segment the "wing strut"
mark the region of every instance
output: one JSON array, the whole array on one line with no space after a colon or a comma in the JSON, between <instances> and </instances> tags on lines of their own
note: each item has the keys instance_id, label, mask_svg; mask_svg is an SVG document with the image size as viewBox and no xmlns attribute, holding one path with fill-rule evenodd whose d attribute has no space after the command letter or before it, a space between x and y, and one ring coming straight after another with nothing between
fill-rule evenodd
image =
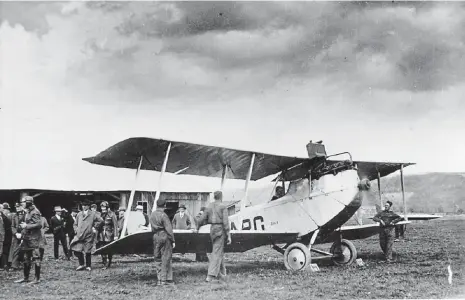
<instances>
[{"instance_id":1,"label":"wing strut","mask_svg":"<svg viewBox=\"0 0 465 300\"><path fill-rule=\"evenodd\" d=\"M221 184L221 191L223 191L225 182L226 176L228 165L224 164L223 167L222 173Z\"/></svg>"},{"instance_id":2,"label":"wing strut","mask_svg":"<svg viewBox=\"0 0 465 300\"><path fill-rule=\"evenodd\" d=\"M134 198L135 192L137 186L138 176L142 164L143 158L141 155L140 160L137 170L136 171L134 186L131 192L128 205L126 209L124 220L123 227L120 238L125 237L127 228L129 216L132 206Z\"/></svg>"},{"instance_id":3,"label":"wing strut","mask_svg":"<svg viewBox=\"0 0 465 300\"><path fill-rule=\"evenodd\" d=\"M381 178L380 173L381 172L377 171L377 175L378 191L380 204L381 210L383 207L382 199L381 194Z\"/></svg>"},{"instance_id":4,"label":"wing strut","mask_svg":"<svg viewBox=\"0 0 465 300\"><path fill-rule=\"evenodd\" d=\"M403 203L404 217L405 221L408 221L407 210L405 195L404 186L403 166L403 164L401 164L401 165L400 171L401 179L401 183L402 197Z\"/></svg>"},{"instance_id":5,"label":"wing strut","mask_svg":"<svg viewBox=\"0 0 465 300\"><path fill-rule=\"evenodd\" d=\"M161 191L162 183L163 176L166 170L166 168L170 152L172 143L170 142L168 145L163 163L162 168L159 179L159 182L155 197L153 206L152 207L152 212L156 210L157 206L157 202L160 196Z\"/></svg>"},{"instance_id":6,"label":"wing strut","mask_svg":"<svg viewBox=\"0 0 465 300\"><path fill-rule=\"evenodd\" d=\"M251 160L247 176L245 186L245 191L244 198L241 202L241 208L242 212L245 207L250 205L249 201L248 200L248 195L249 183L252 175L255 157L255 153L252 153Z\"/></svg>"}]
</instances>

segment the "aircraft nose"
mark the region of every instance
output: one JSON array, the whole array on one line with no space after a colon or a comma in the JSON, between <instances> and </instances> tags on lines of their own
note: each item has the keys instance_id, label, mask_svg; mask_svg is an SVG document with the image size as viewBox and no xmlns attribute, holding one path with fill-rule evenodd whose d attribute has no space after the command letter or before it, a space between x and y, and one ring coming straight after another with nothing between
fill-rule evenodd
<instances>
[{"instance_id":1,"label":"aircraft nose","mask_svg":"<svg viewBox=\"0 0 465 300\"><path fill-rule=\"evenodd\" d=\"M358 183L358 187L360 191L368 191L370 189L371 185L370 181L366 178L363 179L359 181L361 182Z\"/></svg>"}]
</instances>

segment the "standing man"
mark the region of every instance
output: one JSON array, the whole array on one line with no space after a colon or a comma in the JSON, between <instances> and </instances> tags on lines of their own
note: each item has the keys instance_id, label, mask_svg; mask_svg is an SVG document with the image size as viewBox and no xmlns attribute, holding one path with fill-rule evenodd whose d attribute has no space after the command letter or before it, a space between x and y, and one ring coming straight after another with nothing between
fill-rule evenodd
<instances>
[{"instance_id":1,"label":"standing man","mask_svg":"<svg viewBox=\"0 0 465 300\"><path fill-rule=\"evenodd\" d=\"M66 215L65 219L66 219L65 227L65 231L68 235L69 245L73 239L75 235L74 229L74 225L78 211L78 209L74 207L69 215L66 210ZM68 255L71 256L71 255L72 254Z\"/></svg>"},{"instance_id":2,"label":"standing man","mask_svg":"<svg viewBox=\"0 0 465 300\"><path fill-rule=\"evenodd\" d=\"M222 191L217 191L213 193L215 201L209 204L204 213L199 219L199 221L197 225L198 229L205 224L211 224L210 235L212 243L212 251L209 264L208 273L206 280L208 282L214 282L226 276L226 269L224 263L224 251L225 241L227 241L228 246L231 242L230 228L229 226L228 213L226 207L222 203Z\"/></svg>"},{"instance_id":3,"label":"standing man","mask_svg":"<svg viewBox=\"0 0 465 300\"><path fill-rule=\"evenodd\" d=\"M82 211L77 214L76 221L74 225L75 232L76 234L70 245L70 250L75 251L75 255L78 257L79 265L76 270L78 271L86 269L86 270L91 271L91 253L94 243L94 239L98 229L101 225L103 221L101 217L94 211L89 210L90 200L85 199L82 204ZM85 255L85 264L84 266L84 253Z\"/></svg>"},{"instance_id":4,"label":"standing man","mask_svg":"<svg viewBox=\"0 0 465 300\"><path fill-rule=\"evenodd\" d=\"M10 213L10 208L9 204L5 202L5 203L1 204L0 211L0 218L2 218L4 230L4 239L2 243L2 250L0 253L0 269L4 269L8 271L10 266L8 262L8 259L12 241L12 216Z\"/></svg>"},{"instance_id":5,"label":"standing man","mask_svg":"<svg viewBox=\"0 0 465 300\"><path fill-rule=\"evenodd\" d=\"M384 207L384 210L380 212L374 216L372 221L379 222L381 227L379 236L380 240L380 245L383 252L385 256L386 262L392 262L392 248L394 240L393 232L396 223L404 219L389 209L393 206L391 201L387 201Z\"/></svg>"},{"instance_id":6,"label":"standing man","mask_svg":"<svg viewBox=\"0 0 465 300\"><path fill-rule=\"evenodd\" d=\"M157 273L158 285L160 286L168 284L173 285L173 278L171 262L172 256L172 251L175 246L175 242L174 235L171 223L168 217L164 211L165 204L165 200L159 199L156 204L158 208L154 211L153 211L150 217L150 223L153 234L154 233L153 237L154 249L154 256L157 263Z\"/></svg>"},{"instance_id":7,"label":"standing man","mask_svg":"<svg viewBox=\"0 0 465 300\"><path fill-rule=\"evenodd\" d=\"M110 210L109 205L107 201L103 201L100 206L101 206L101 217L103 220L103 226L100 227L97 238L97 243L96 245L97 249L106 245L110 243L114 240L118 238L117 234L118 232L118 226L117 219L115 213ZM107 269L111 266L112 258L112 254L108 254L108 265L107 262L107 254L101 254L102 262L104 266L103 269Z\"/></svg>"},{"instance_id":8,"label":"standing man","mask_svg":"<svg viewBox=\"0 0 465 300\"><path fill-rule=\"evenodd\" d=\"M127 209L123 207L119 207L118 213L118 217L117 221L118 223L118 231L117 235L120 239L124 224L124 215L126 210ZM126 231L125 235L127 233L127 229Z\"/></svg>"},{"instance_id":9,"label":"standing man","mask_svg":"<svg viewBox=\"0 0 465 300\"><path fill-rule=\"evenodd\" d=\"M54 208L55 212L55 216L51 217L51 226L54 237L54 255L55 259L59 259L59 243L61 243L65 257L69 260L71 255L69 253L66 238L65 227L66 223L64 218L62 215L62 209L59 205Z\"/></svg>"},{"instance_id":10,"label":"standing man","mask_svg":"<svg viewBox=\"0 0 465 300\"><path fill-rule=\"evenodd\" d=\"M45 249L45 247L47 244L45 233L49 230L49 225L45 217L42 216L41 218L42 222L42 226L41 230L42 236L39 248L40 258L41 263L43 260L44 253Z\"/></svg>"},{"instance_id":11,"label":"standing man","mask_svg":"<svg viewBox=\"0 0 465 300\"><path fill-rule=\"evenodd\" d=\"M35 281L32 282L36 284L40 282L40 273L41 267L39 247L42 237L42 231L41 233L42 223L41 214L33 203L33 198L30 196L25 196L25 213L24 222L20 223L21 230L21 235L20 252L22 252L24 256L24 278L14 282L19 283L28 282L32 263L35 265Z\"/></svg>"},{"instance_id":12,"label":"standing man","mask_svg":"<svg viewBox=\"0 0 465 300\"><path fill-rule=\"evenodd\" d=\"M196 261L199 262L208 262L208 257L206 253L206 252L201 251L203 252L197 252L196 255ZM200 227L196 225L198 224L201 217L204 213L206 208L205 207L201 207L199 212L195 218L196 228L198 227Z\"/></svg>"},{"instance_id":13,"label":"standing man","mask_svg":"<svg viewBox=\"0 0 465 300\"><path fill-rule=\"evenodd\" d=\"M185 213L186 209L185 205L182 204L179 208L179 210L175 215L173 219L173 229L178 229L187 230L191 228L191 223L189 215Z\"/></svg>"},{"instance_id":14,"label":"standing man","mask_svg":"<svg viewBox=\"0 0 465 300\"><path fill-rule=\"evenodd\" d=\"M4 219L0 217L0 254L3 253L3 246L5 238L5 226L3 220ZM1 215L1 210L0 213Z\"/></svg>"},{"instance_id":15,"label":"standing man","mask_svg":"<svg viewBox=\"0 0 465 300\"><path fill-rule=\"evenodd\" d=\"M21 229L20 224L24 221L25 213L24 209L25 209L25 201L24 197L21 201L21 204L17 203L15 204L16 212L12 218L12 228L13 234L11 247L9 257L9 262L11 265L12 269L20 269L20 263L19 248L21 240Z\"/></svg>"}]
</instances>

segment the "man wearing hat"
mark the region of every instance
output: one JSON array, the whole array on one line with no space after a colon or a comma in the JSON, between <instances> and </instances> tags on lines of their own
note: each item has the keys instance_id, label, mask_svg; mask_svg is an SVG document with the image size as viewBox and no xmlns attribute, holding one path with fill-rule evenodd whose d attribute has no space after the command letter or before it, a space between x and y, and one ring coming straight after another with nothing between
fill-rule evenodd
<instances>
[{"instance_id":1,"label":"man wearing hat","mask_svg":"<svg viewBox=\"0 0 465 300\"><path fill-rule=\"evenodd\" d=\"M25 196L25 213L24 222L20 223L21 233L21 242L19 247L24 256L24 278L14 282L19 283L28 282L32 263L35 265L35 280L33 283L40 283L40 273L41 267L39 246L42 238L42 231L41 233L42 223L41 214L33 203L33 198L30 196Z\"/></svg>"},{"instance_id":2,"label":"man wearing hat","mask_svg":"<svg viewBox=\"0 0 465 300\"><path fill-rule=\"evenodd\" d=\"M222 198L223 196L221 191L213 192L215 201L209 204L204 213L199 219L197 226L198 230L203 224L211 224L210 233L212 244L212 248L206 281L209 282L215 282L226 276L226 269L224 263L224 251L225 241L229 244L231 243L231 239L227 208L222 203Z\"/></svg>"},{"instance_id":3,"label":"man wearing hat","mask_svg":"<svg viewBox=\"0 0 465 300\"><path fill-rule=\"evenodd\" d=\"M15 206L16 213L12 214L12 234L13 232L12 242L10 250L9 259L8 258L9 263L13 269L20 269L20 262L19 247L21 240L21 231L20 224L24 221L25 213L23 205L16 203ZM25 203L25 199L23 198L20 202Z\"/></svg>"},{"instance_id":4,"label":"man wearing hat","mask_svg":"<svg viewBox=\"0 0 465 300\"><path fill-rule=\"evenodd\" d=\"M9 204L5 202L1 205L0 214L0 218L2 218L4 230L4 239L2 243L2 250L0 253L0 269L4 269L9 270L10 264L9 266L8 259L12 241L12 216L10 213L10 208Z\"/></svg>"},{"instance_id":5,"label":"man wearing hat","mask_svg":"<svg viewBox=\"0 0 465 300\"><path fill-rule=\"evenodd\" d=\"M100 204L101 208L101 217L103 220L103 225L99 229L97 239L97 243L96 245L97 249L102 247L110 243L114 240L118 238L117 234L118 232L118 224L116 216L114 212L110 210L109 205L107 201L104 201ZM112 255L108 253L108 265L107 262L107 254L101 254L102 262L104 266L103 269L108 269L111 265L112 259Z\"/></svg>"},{"instance_id":6,"label":"man wearing hat","mask_svg":"<svg viewBox=\"0 0 465 300\"><path fill-rule=\"evenodd\" d=\"M75 255L78 257L79 265L76 270L78 271L86 269L86 270L91 271L91 253L94 243L94 238L99 228L103 222L102 218L94 211L89 210L90 201L86 199L82 203L82 211L77 214L76 218L76 222L74 223L74 227L76 234L70 245L70 250L74 251ZM84 263L84 253L85 255L85 266Z\"/></svg>"},{"instance_id":7,"label":"man wearing hat","mask_svg":"<svg viewBox=\"0 0 465 300\"><path fill-rule=\"evenodd\" d=\"M188 214L186 214L186 208L184 204L183 204L179 206L179 210L175 215L173 219L173 229L178 229L187 230L191 228L191 222L190 218Z\"/></svg>"},{"instance_id":8,"label":"man wearing hat","mask_svg":"<svg viewBox=\"0 0 465 300\"><path fill-rule=\"evenodd\" d=\"M385 257L387 262L392 262L392 248L394 240L394 236L393 232L396 223L402 220L403 218L392 211L391 212L392 203L391 201L387 201L384 207L384 210L380 212L373 217L373 221L380 223L380 234L379 232L380 245Z\"/></svg>"},{"instance_id":9,"label":"man wearing hat","mask_svg":"<svg viewBox=\"0 0 465 300\"><path fill-rule=\"evenodd\" d=\"M168 217L164 211L165 204L165 200L159 199L156 204L157 206L156 210L151 213L150 220L151 229L154 234L153 236L154 250L154 256L157 263L157 273L158 285L173 284L173 278L171 262L172 256L172 251L175 246L175 240L172 225Z\"/></svg>"},{"instance_id":10,"label":"man wearing hat","mask_svg":"<svg viewBox=\"0 0 465 300\"><path fill-rule=\"evenodd\" d=\"M51 227L54 238L54 255L55 259L59 259L59 244L61 243L65 257L69 260L71 256L68 250L68 244L66 240L66 234L65 230L66 222L62 214L62 210L61 206L55 206L54 210L55 214L51 219Z\"/></svg>"}]
</instances>

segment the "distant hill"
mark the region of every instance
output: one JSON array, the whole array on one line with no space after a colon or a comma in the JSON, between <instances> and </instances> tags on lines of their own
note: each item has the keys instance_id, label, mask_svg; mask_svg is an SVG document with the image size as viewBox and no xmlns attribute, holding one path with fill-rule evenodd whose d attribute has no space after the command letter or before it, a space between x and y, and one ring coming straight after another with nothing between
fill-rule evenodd
<instances>
[{"instance_id":1,"label":"distant hill","mask_svg":"<svg viewBox=\"0 0 465 300\"><path fill-rule=\"evenodd\" d=\"M416 212L442 213L443 212L456 212L459 208L465 210L465 173L426 173L428 174L410 175L404 177L404 184L408 210ZM381 184L382 200L392 200L396 206L402 206L400 175L388 178L382 178ZM373 185L368 198L367 205L374 205L379 203L378 190L376 181L372 181Z\"/></svg>"},{"instance_id":2,"label":"distant hill","mask_svg":"<svg viewBox=\"0 0 465 300\"><path fill-rule=\"evenodd\" d=\"M445 212L455 212L459 209L465 210L465 173L426 173L428 174L410 175L404 176L404 180L405 192L408 210L410 212L440 213ZM382 201L390 200L394 203L396 211L401 211L402 203L400 179L400 175L382 178L381 183ZM251 187L249 191L249 198L253 204L258 204L269 200L273 190L273 182L268 185L261 187ZM371 190L363 205L366 206L373 206L380 203L378 193L377 181L373 181ZM231 190L224 190L225 199L230 200L240 200L244 195L243 190Z\"/></svg>"}]
</instances>

